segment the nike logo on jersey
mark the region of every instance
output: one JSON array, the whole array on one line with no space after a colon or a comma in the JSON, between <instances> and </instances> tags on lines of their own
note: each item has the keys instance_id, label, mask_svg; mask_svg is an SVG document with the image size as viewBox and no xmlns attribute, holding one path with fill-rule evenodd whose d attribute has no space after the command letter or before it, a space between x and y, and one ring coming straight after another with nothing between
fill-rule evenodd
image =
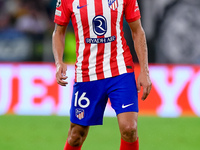
<instances>
[{"instance_id":1,"label":"nike logo on jersey","mask_svg":"<svg viewBox=\"0 0 200 150\"><path fill-rule=\"evenodd\" d=\"M134 104L133 102L132 104L124 105L123 103L122 107L123 109L128 107Z\"/></svg>"},{"instance_id":2,"label":"nike logo on jersey","mask_svg":"<svg viewBox=\"0 0 200 150\"><path fill-rule=\"evenodd\" d=\"M80 9L87 6L88 5L79 6L78 4L77 9Z\"/></svg>"}]
</instances>

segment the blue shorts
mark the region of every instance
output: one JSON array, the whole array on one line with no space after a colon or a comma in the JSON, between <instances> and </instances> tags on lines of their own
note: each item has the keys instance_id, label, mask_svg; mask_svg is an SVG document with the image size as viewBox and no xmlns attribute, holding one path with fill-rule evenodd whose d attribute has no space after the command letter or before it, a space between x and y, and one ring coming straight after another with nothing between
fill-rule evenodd
<instances>
[{"instance_id":1,"label":"blue shorts","mask_svg":"<svg viewBox=\"0 0 200 150\"><path fill-rule=\"evenodd\" d=\"M138 95L136 86L135 77L134 73L126 73L121 75L114 77L94 81L86 82L79 82L74 84L72 100L70 112L70 121L73 123L85 126L98 125L102 125L103 121L103 117L104 111L109 97L111 104L112 108L113 108L118 116L119 113L128 112L138 112Z\"/></svg>"}]
</instances>

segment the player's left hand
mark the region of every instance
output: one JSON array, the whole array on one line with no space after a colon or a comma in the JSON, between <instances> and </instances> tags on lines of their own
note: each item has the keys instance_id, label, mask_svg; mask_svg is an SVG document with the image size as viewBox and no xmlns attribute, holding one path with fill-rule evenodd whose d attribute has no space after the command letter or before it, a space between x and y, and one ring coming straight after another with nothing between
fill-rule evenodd
<instances>
[{"instance_id":1,"label":"player's left hand","mask_svg":"<svg viewBox=\"0 0 200 150\"><path fill-rule=\"evenodd\" d=\"M147 72L140 72L140 73L137 80L137 89L139 93L141 90L141 85L143 88L143 94L141 99L144 100L146 99L150 92L152 85L149 75L149 73Z\"/></svg>"}]
</instances>

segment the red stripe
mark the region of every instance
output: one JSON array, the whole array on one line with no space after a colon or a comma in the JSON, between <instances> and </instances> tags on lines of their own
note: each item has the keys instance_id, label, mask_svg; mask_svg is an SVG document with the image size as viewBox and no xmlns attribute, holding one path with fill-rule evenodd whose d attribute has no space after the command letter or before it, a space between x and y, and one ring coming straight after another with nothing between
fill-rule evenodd
<instances>
[{"instance_id":1,"label":"red stripe","mask_svg":"<svg viewBox=\"0 0 200 150\"><path fill-rule=\"evenodd\" d=\"M119 14L115 12L117 11L112 11L114 10L110 9L111 13L111 36L116 35L116 40L112 42L111 43L111 54L110 63L112 76L116 76L120 74L119 73L117 61L116 57L117 55L117 34L116 30L117 14Z\"/></svg>"},{"instance_id":2,"label":"red stripe","mask_svg":"<svg viewBox=\"0 0 200 150\"><path fill-rule=\"evenodd\" d=\"M114 9L116 9L116 0L114 3Z\"/></svg>"},{"instance_id":3,"label":"red stripe","mask_svg":"<svg viewBox=\"0 0 200 150\"><path fill-rule=\"evenodd\" d=\"M73 26L75 34L76 42L76 57L75 70L77 70L77 64L76 66L77 62L77 59L79 55L78 51L79 47L79 41L78 30L77 25L76 21L77 23L75 15L72 15L72 20L71 18ZM75 81L77 81L77 75L75 72ZM71 4L71 10L73 10L73 6Z\"/></svg>"},{"instance_id":4,"label":"red stripe","mask_svg":"<svg viewBox=\"0 0 200 150\"><path fill-rule=\"evenodd\" d=\"M85 44L85 48L83 54L82 68L83 82L85 81L89 81L90 80L89 77L89 68L88 70L89 62L90 50L91 44L87 44L84 40ZM82 8L81 7L80 12L82 22L82 26L84 27L83 29L84 39L88 38L89 36L90 38L90 34L88 20L88 15L87 6ZM81 6L87 5L87 0L79 0L80 7Z\"/></svg>"},{"instance_id":5,"label":"red stripe","mask_svg":"<svg viewBox=\"0 0 200 150\"><path fill-rule=\"evenodd\" d=\"M104 43L101 43L97 44L98 49L96 59L96 69L97 79L100 80L98 79L102 79L104 78L103 67L103 60L105 45ZM95 0L95 12L96 16L98 15L102 15L103 17L103 11L102 0ZM104 38L104 36L97 36L97 38Z\"/></svg>"}]
</instances>

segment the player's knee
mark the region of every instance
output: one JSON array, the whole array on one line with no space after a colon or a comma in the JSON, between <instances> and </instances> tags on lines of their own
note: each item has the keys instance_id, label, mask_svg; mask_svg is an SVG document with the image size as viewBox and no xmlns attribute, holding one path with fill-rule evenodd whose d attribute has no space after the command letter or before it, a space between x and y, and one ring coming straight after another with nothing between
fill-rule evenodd
<instances>
[{"instance_id":1,"label":"player's knee","mask_svg":"<svg viewBox=\"0 0 200 150\"><path fill-rule=\"evenodd\" d=\"M122 130L121 135L123 138L124 139L128 140L129 141L133 141L137 139L137 123L131 123L133 124L128 124L124 125L123 129Z\"/></svg>"},{"instance_id":2,"label":"player's knee","mask_svg":"<svg viewBox=\"0 0 200 150\"><path fill-rule=\"evenodd\" d=\"M69 142L71 146L79 146L83 144L83 142L87 135L88 130L87 128L83 128L78 126L71 126L71 129L69 131L68 138L68 142Z\"/></svg>"},{"instance_id":3,"label":"player's knee","mask_svg":"<svg viewBox=\"0 0 200 150\"><path fill-rule=\"evenodd\" d=\"M82 145L82 138L81 134L75 133L77 132L73 133L73 132L68 136L68 140L72 147L73 146L78 146Z\"/></svg>"}]
</instances>

